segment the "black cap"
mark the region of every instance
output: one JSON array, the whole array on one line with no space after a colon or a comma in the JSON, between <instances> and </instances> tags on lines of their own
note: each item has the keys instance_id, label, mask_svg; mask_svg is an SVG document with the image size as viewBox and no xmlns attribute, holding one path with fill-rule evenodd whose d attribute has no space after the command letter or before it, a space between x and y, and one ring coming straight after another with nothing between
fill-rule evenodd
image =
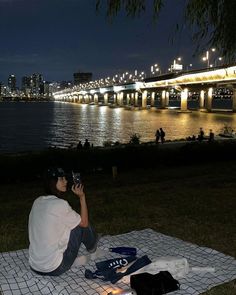
<instances>
[{"instance_id":1,"label":"black cap","mask_svg":"<svg viewBox=\"0 0 236 295\"><path fill-rule=\"evenodd\" d=\"M62 177L66 176L66 175L63 169L61 168L53 167L51 167L47 169L45 175L46 173L46 177L51 178L55 178Z\"/></svg>"}]
</instances>

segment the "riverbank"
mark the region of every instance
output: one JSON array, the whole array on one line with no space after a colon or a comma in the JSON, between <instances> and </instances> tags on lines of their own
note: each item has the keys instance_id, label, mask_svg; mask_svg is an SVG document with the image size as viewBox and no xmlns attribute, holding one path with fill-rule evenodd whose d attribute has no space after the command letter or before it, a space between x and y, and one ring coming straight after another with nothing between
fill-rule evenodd
<instances>
[{"instance_id":1,"label":"riverbank","mask_svg":"<svg viewBox=\"0 0 236 295\"><path fill-rule=\"evenodd\" d=\"M141 142L149 142L155 140L155 133L158 128L162 127L166 134L166 139L172 141L194 135L198 135L200 126L204 129L205 135L208 135L211 128L216 136L226 124L235 130L235 114L222 114L197 112L186 113L182 113L176 110L170 110L166 109L158 110L145 110L134 112L125 110L124 108L112 109L106 106L99 107L94 105L52 102L35 102L31 103L11 102L2 102L0 110L0 152L5 153L11 153L25 151L38 151L52 147L64 149L76 147L80 140L84 144L86 137L92 145L102 147L107 142L111 142L128 143L131 136L135 133L139 133Z\"/></svg>"},{"instance_id":2,"label":"riverbank","mask_svg":"<svg viewBox=\"0 0 236 295\"><path fill-rule=\"evenodd\" d=\"M111 173L112 167L116 167L120 172L129 171L133 171L136 169L161 169L169 166L174 167L194 165L194 164L213 163L236 160L236 153L235 155L236 144L236 140L222 140L211 142L205 141L201 142L195 141L191 142L185 141L167 142L163 144L131 144L110 146L101 148L78 149L59 149L55 148L44 150L40 152L30 152L11 154L0 154L0 167L3 172L0 181L0 183L16 182L21 181L27 182L36 180L40 178L45 168L49 166L61 166L68 172L75 171L79 171L84 175L89 175L99 173Z\"/></svg>"}]
</instances>

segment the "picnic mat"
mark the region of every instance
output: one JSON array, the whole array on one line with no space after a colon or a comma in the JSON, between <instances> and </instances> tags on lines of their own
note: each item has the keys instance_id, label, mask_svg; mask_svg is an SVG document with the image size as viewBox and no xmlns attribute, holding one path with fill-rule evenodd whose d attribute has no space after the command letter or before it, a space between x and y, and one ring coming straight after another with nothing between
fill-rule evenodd
<instances>
[{"instance_id":1,"label":"picnic mat","mask_svg":"<svg viewBox=\"0 0 236 295\"><path fill-rule=\"evenodd\" d=\"M213 249L198 246L154 231L149 229L138 231L133 231L129 233L113 236L103 236L98 245L100 249L107 250L111 247L125 246L136 247L138 251L138 258L146 254L152 260L165 256L172 256L185 257L189 263L190 267L214 267L216 272L205 272L195 273L190 271L186 277L178 280L181 283L180 290L170 293L174 295L196 295L208 290L217 285L236 279L236 260L232 257L223 254ZM0 290L3 295L9 295L30 294L39 295L43 294L74 295L83 294L93 295L97 294L101 295L105 295L116 288L121 288L126 289L130 287L122 281L114 285L102 281L98 279L89 280L84 277L85 269L95 270L95 262L113 258L120 257L119 254L103 251L105 256L94 261L90 260L86 266L73 266L71 270L64 274L58 277L41 276L34 273L30 270L28 263L28 249L11 252L0 253ZM82 247L80 254L86 254L86 250Z\"/></svg>"}]
</instances>

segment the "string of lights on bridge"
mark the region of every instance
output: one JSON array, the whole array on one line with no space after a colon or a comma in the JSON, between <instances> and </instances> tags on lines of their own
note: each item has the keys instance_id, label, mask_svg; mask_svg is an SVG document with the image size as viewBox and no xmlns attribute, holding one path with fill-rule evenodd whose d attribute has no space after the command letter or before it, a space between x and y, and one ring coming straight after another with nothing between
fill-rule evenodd
<instances>
[{"instance_id":1,"label":"string of lights on bridge","mask_svg":"<svg viewBox=\"0 0 236 295\"><path fill-rule=\"evenodd\" d=\"M142 81L146 78L154 77L172 72L189 71L193 70L193 64L189 64L185 66L185 70L182 63L183 59L182 57L178 57L173 60L173 64L169 67L167 71L162 71L160 65L156 63L150 66L150 73L147 74L143 71L134 70L132 73L127 71L121 74L117 74L111 77L109 75L108 77L95 80L85 83L73 86L74 91L79 91L87 89L93 89L112 86L115 85L126 84L135 82ZM224 58L213 56L217 53L215 48L210 48L212 49L207 50L205 54L201 59L204 62L206 62L206 68L213 68L221 65ZM213 61L213 63L210 62Z\"/></svg>"}]
</instances>

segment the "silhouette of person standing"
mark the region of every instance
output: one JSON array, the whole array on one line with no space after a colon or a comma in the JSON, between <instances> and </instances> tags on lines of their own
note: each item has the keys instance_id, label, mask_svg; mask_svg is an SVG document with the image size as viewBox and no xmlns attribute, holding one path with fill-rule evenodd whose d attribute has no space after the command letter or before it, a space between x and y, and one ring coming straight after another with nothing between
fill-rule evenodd
<instances>
[{"instance_id":1,"label":"silhouette of person standing","mask_svg":"<svg viewBox=\"0 0 236 295\"><path fill-rule=\"evenodd\" d=\"M200 128L198 137L198 141L201 142L203 141L204 137L204 132L202 128Z\"/></svg>"},{"instance_id":2,"label":"silhouette of person standing","mask_svg":"<svg viewBox=\"0 0 236 295\"><path fill-rule=\"evenodd\" d=\"M214 134L212 130L213 129L210 129L209 136L209 140L207 141L212 142L214 141Z\"/></svg>"},{"instance_id":3,"label":"silhouette of person standing","mask_svg":"<svg viewBox=\"0 0 236 295\"><path fill-rule=\"evenodd\" d=\"M88 139L86 139L84 144L84 148L88 148L86 149L90 148L90 141L89 143Z\"/></svg>"},{"instance_id":4,"label":"silhouette of person standing","mask_svg":"<svg viewBox=\"0 0 236 295\"><path fill-rule=\"evenodd\" d=\"M160 131L161 143L163 144L165 140L165 133L163 129L161 128L160 127Z\"/></svg>"},{"instance_id":5,"label":"silhouette of person standing","mask_svg":"<svg viewBox=\"0 0 236 295\"><path fill-rule=\"evenodd\" d=\"M80 140L79 143L77 145L77 150L84 148L83 147L82 143L81 142Z\"/></svg>"},{"instance_id":6,"label":"silhouette of person standing","mask_svg":"<svg viewBox=\"0 0 236 295\"><path fill-rule=\"evenodd\" d=\"M155 134L156 140L156 144L160 143L159 142L160 137L160 133L159 129L157 129Z\"/></svg>"}]
</instances>

